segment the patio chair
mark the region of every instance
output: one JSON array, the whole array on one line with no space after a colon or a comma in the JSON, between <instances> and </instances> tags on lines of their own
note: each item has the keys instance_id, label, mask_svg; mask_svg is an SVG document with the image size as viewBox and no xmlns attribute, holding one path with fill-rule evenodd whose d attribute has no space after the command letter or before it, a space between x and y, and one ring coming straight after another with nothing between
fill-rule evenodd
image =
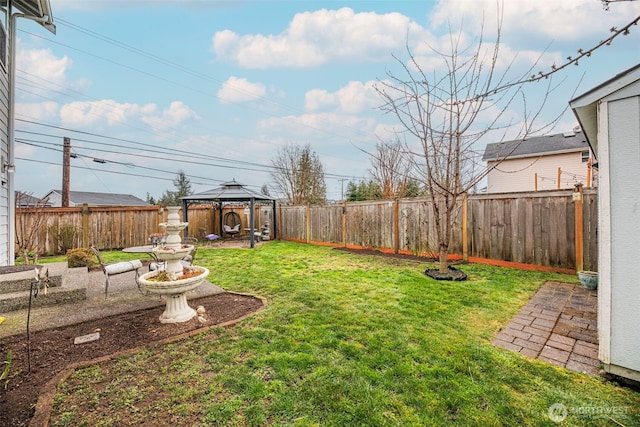
<instances>
[{"instance_id":1,"label":"patio chair","mask_svg":"<svg viewBox=\"0 0 640 427\"><path fill-rule=\"evenodd\" d=\"M105 264L98 249L91 245L91 248L95 255L106 278L105 283L105 299L107 299L110 282L109 277L112 275L120 274L132 271L135 271L135 275L136 284L138 281L139 273L138 269L142 267L142 262L138 259L129 261L125 261L109 264Z\"/></svg>"},{"instance_id":2,"label":"patio chair","mask_svg":"<svg viewBox=\"0 0 640 427\"><path fill-rule=\"evenodd\" d=\"M231 236L233 238L235 238L235 234L236 235L240 233L240 228L241 224L237 224L235 227L231 227L225 224L223 226L225 234L227 234Z\"/></svg>"}]
</instances>

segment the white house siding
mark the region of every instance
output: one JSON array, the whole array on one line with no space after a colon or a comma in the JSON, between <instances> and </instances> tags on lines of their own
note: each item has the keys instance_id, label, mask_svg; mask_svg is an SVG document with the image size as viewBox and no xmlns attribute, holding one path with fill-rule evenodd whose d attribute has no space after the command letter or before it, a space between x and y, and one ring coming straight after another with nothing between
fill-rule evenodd
<instances>
[{"instance_id":1,"label":"white house siding","mask_svg":"<svg viewBox=\"0 0 640 427\"><path fill-rule=\"evenodd\" d=\"M639 282L640 270L637 247L640 235L640 182L637 178L637 173L640 162L640 96L608 101L609 158L610 218L611 247L610 272L610 364L635 371L636 379L640 379L640 286ZM638 91L639 81L636 86L636 95Z\"/></svg>"},{"instance_id":2,"label":"white house siding","mask_svg":"<svg viewBox=\"0 0 640 427\"><path fill-rule=\"evenodd\" d=\"M558 189L557 182L558 168L561 167L560 189L573 188L576 183L580 182L586 186L588 173L588 165L582 161L581 151L568 153L554 154L522 158L511 158L503 161L495 168L490 171L487 177L487 193L500 193L526 191L536 191L536 172L537 174L537 191ZM493 166L496 162L488 162L489 167Z\"/></svg>"},{"instance_id":3,"label":"white house siding","mask_svg":"<svg viewBox=\"0 0 640 427\"><path fill-rule=\"evenodd\" d=\"M12 240L9 235L9 214L8 199L9 195L8 174L0 172L0 265L2 266L14 264L9 258L9 245ZM0 156L6 160L8 157L8 103L8 75L5 70L0 67Z\"/></svg>"}]
</instances>

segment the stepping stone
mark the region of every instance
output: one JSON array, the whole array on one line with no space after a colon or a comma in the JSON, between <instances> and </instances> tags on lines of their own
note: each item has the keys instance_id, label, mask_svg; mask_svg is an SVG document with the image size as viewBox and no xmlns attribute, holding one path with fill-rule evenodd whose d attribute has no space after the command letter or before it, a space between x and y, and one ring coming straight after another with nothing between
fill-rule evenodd
<instances>
[{"instance_id":1,"label":"stepping stone","mask_svg":"<svg viewBox=\"0 0 640 427\"><path fill-rule=\"evenodd\" d=\"M93 333L81 336L75 338L74 343L76 345L82 344L98 340L100 337L100 333L98 332L94 332L96 333Z\"/></svg>"}]
</instances>

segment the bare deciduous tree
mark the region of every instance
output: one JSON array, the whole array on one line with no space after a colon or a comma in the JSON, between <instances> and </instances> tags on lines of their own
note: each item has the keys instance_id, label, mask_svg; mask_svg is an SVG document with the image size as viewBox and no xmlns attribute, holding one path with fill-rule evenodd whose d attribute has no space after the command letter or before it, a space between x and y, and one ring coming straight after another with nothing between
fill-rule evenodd
<instances>
[{"instance_id":1,"label":"bare deciduous tree","mask_svg":"<svg viewBox=\"0 0 640 427\"><path fill-rule=\"evenodd\" d=\"M535 65L511 79L513 61L501 70L499 61L500 27L499 23L494 43L485 44L482 31L478 41L466 46L462 45L462 33L449 32L449 49L445 52L431 48L432 53L440 60L440 69L427 74L417 57L407 48L409 58L407 63L394 56L403 73L387 72L388 80L380 81L376 88L383 101L382 110L395 116L410 139L419 140L421 151L414 151L417 178L424 183L431 199L434 214L440 273L447 274L449 270L447 261L455 216L461 196L481 180L489 171L477 163L478 142L490 134L499 141L505 139L508 131L516 133L510 138L523 141L528 135L550 128L550 123L536 129L538 116L551 90L551 78L541 90L543 98L535 110L529 110L522 88ZM520 116L515 130L507 117L519 103Z\"/></svg>"},{"instance_id":2,"label":"bare deciduous tree","mask_svg":"<svg viewBox=\"0 0 640 427\"><path fill-rule=\"evenodd\" d=\"M16 194L16 206L28 206L32 211L32 215L20 214L16 214L16 226L15 233L18 252L22 258L25 264L37 264L40 247L40 243L38 239L38 234L43 232L47 217L44 213L49 199L42 200L34 198L29 194L18 192ZM30 259L30 253L34 255ZM27 220L31 217L31 221Z\"/></svg>"},{"instance_id":3,"label":"bare deciduous tree","mask_svg":"<svg viewBox=\"0 0 640 427\"><path fill-rule=\"evenodd\" d=\"M289 202L293 204L320 204L326 202L326 187L324 175L324 168L317 154L311 150L310 143L303 146L288 144L278 150L277 156L272 161L273 171L271 175L276 185L281 192L285 194Z\"/></svg>"},{"instance_id":4,"label":"bare deciduous tree","mask_svg":"<svg viewBox=\"0 0 640 427\"><path fill-rule=\"evenodd\" d=\"M372 167L369 171L374 180L381 188L381 197L387 199L392 199L398 197L405 197L407 192L407 185L410 179L411 163L403 143L398 139L395 141L382 141L376 144L376 152L370 155L370 159Z\"/></svg>"}]
</instances>

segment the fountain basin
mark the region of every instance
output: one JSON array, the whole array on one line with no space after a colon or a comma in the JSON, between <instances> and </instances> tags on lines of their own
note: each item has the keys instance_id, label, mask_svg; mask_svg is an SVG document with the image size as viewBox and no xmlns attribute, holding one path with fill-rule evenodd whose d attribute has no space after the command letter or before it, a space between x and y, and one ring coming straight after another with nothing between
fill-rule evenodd
<instances>
[{"instance_id":1,"label":"fountain basin","mask_svg":"<svg viewBox=\"0 0 640 427\"><path fill-rule=\"evenodd\" d=\"M168 280L164 281L150 280L165 271L153 271L143 274L138 278L138 282L142 290L151 294L161 295L166 297L166 307L164 312L159 319L161 323L172 323L185 322L196 316L196 311L187 304L186 292L193 290L199 286L209 274L209 270L204 267L192 266L188 269L192 271L201 272L197 276L189 277L184 279Z\"/></svg>"},{"instance_id":2,"label":"fountain basin","mask_svg":"<svg viewBox=\"0 0 640 427\"><path fill-rule=\"evenodd\" d=\"M183 245L177 248L165 246L159 246L152 249L152 253L153 252L157 259L164 261L175 261L183 259L187 255L193 250L194 246L192 245Z\"/></svg>"}]
</instances>

